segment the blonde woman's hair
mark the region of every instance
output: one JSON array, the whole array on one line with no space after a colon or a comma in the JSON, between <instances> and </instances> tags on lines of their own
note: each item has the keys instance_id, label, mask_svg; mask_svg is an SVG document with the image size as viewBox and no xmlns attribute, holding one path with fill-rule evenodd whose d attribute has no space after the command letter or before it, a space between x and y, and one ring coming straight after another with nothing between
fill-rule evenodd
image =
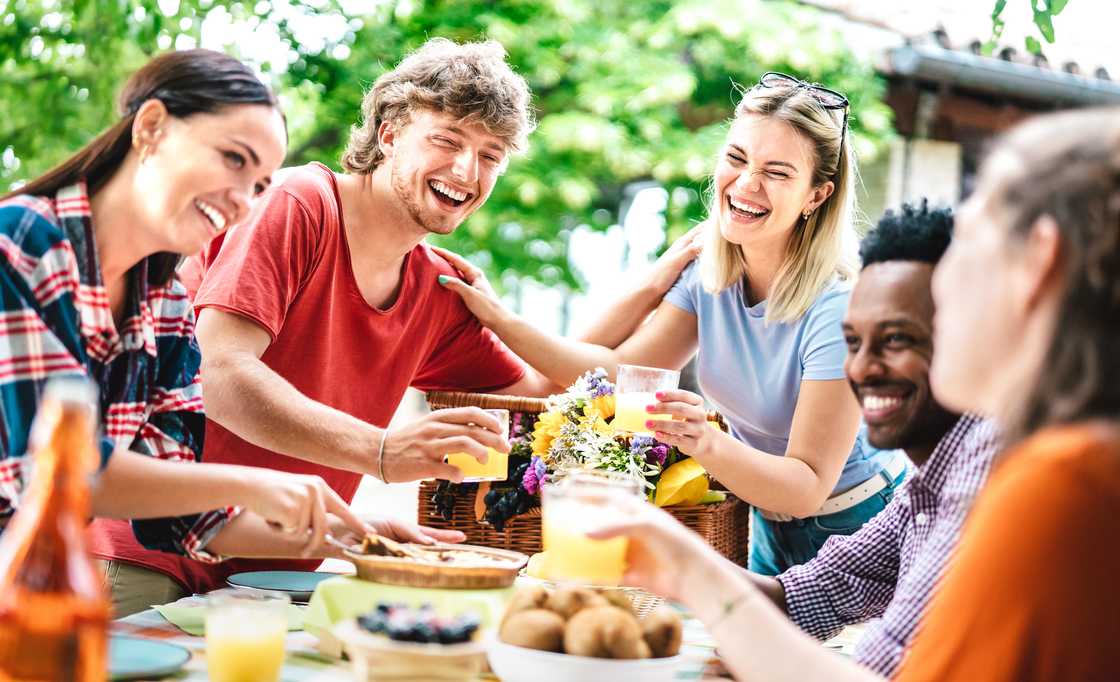
<instances>
[{"instance_id":1,"label":"blonde woman's hair","mask_svg":"<svg viewBox=\"0 0 1120 682\"><path fill-rule=\"evenodd\" d=\"M807 219L799 218L787 245L785 257L770 288L766 316L766 322L793 322L802 317L832 281L854 279L858 271L857 240L854 227L856 166L843 124L843 111L827 111L804 87L757 87L745 92L735 111L735 120L747 115L758 115L784 121L811 144L813 155L812 187L816 187L831 180L835 190ZM720 198L714 195L708 222L705 247L700 260L701 280L706 291L717 294L749 276L750 267L739 245L727 241L719 231Z\"/></svg>"},{"instance_id":2,"label":"blonde woman's hair","mask_svg":"<svg viewBox=\"0 0 1120 682\"><path fill-rule=\"evenodd\" d=\"M383 120L402 127L408 123L412 112L425 109L449 114L461 120L480 123L488 132L502 139L511 152L525 149L527 137L535 127L530 105L530 92L526 81L508 66L505 49L495 41L459 44L444 38L433 38L409 55L394 69L380 76L362 101L362 122L352 129L348 145L340 161L347 173L371 174L385 157L378 144L378 130Z\"/></svg>"}]
</instances>

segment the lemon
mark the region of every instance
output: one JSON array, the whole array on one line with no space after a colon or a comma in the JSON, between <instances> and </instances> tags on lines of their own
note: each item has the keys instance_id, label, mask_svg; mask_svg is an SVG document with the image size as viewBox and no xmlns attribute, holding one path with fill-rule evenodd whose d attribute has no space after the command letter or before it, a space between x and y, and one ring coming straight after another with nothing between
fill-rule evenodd
<instances>
[{"instance_id":1,"label":"lemon","mask_svg":"<svg viewBox=\"0 0 1120 682\"><path fill-rule=\"evenodd\" d=\"M528 562L525 570L527 575L533 577L540 579L548 579L547 562L547 553L543 551L531 556Z\"/></svg>"},{"instance_id":2,"label":"lemon","mask_svg":"<svg viewBox=\"0 0 1120 682\"><path fill-rule=\"evenodd\" d=\"M675 463L663 472L655 493L654 503L660 507L676 505L693 505L698 504L709 490L709 481L706 472L699 462L692 458L688 458Z\"/></svg>"}]
</instances>

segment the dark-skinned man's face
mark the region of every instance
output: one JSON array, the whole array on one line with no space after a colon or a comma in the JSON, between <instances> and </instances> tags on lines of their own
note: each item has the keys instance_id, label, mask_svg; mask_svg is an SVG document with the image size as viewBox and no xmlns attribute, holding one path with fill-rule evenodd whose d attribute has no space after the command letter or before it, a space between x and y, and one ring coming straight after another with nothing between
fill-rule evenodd
<instances>
[{"instance_id":1,"label":"dark-skinned man's face","mask_svg":"<svg viewBox=\"0 0 1120 682\"><path fill-rule=\"evenodd\" d=\"M933 351L932 328L934 305L931 294L932 265L914 261L889 261L870 265L863 270L853 291L843 326L848 352L845 367L847 377L860 404L870 443L877 448L911 450L935 445L956 418L935 401L930 390L929 373Z\"/></svg>"}]
</instances>

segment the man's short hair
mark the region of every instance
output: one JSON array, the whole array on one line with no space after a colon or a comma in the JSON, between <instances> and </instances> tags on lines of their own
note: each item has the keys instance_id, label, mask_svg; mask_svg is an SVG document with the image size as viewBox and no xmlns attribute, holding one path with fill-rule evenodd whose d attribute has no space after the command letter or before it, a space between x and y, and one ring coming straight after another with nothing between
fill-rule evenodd
<instances>
[{"instance_id":1,"label":"man's short hair","mask_svg":"<svg viewBox=\"0 0 1120 682\"><path fill-rule=\"evenodd\" d=\"M444 38L433 38L407 57L394 69L380 76L362 101L362 123L352 129L350 139L341 161L344 170L357 174L370 174L385 158L378 145L378 129L384 120L401 127L409 122L411 112L423 109L446 113L464 121L480 123L487 131L503 140L510 151L519 151L525 147L527 137L535 126L530 109L530 93L527 83L508 66L505 49L495 41L458 44Z\"/></svg>"},{"instance_id":2,"label":"man's short hair","mask_svg":"<svg viewBox=\"0 0 1120 682\"><path fill-rule=\"evenodd\" d=\"M887 210L877 224L861 241L860 254L864 268L876 263L892 261L915 261L936 265L950 244L953 228L953 213L949 207L930 208L927 199L923 198L919 204L904 203L899 211Z\"/></svg>"}]
</instances>

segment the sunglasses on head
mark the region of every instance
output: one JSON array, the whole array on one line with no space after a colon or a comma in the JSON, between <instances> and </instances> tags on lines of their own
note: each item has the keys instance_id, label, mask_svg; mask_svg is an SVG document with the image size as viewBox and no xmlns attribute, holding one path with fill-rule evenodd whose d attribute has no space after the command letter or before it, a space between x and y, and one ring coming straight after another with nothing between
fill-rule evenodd
<instances>
[{"instance_id":1,"label":"sunglasses on head","mask_svg":"<svg viewBox=\"0 0 1120 682\"><path fill-rule=\"evenodd\" d=\"M847 127L848 115L850 103L846 96L839 92L817 84L805 81L785 73L771 71L762 75L755 88L786 88L805 89L825 110L843 110L843 120L841 130L841 152L842 154L843 136Z\"/></svg>"}]
</instances>

